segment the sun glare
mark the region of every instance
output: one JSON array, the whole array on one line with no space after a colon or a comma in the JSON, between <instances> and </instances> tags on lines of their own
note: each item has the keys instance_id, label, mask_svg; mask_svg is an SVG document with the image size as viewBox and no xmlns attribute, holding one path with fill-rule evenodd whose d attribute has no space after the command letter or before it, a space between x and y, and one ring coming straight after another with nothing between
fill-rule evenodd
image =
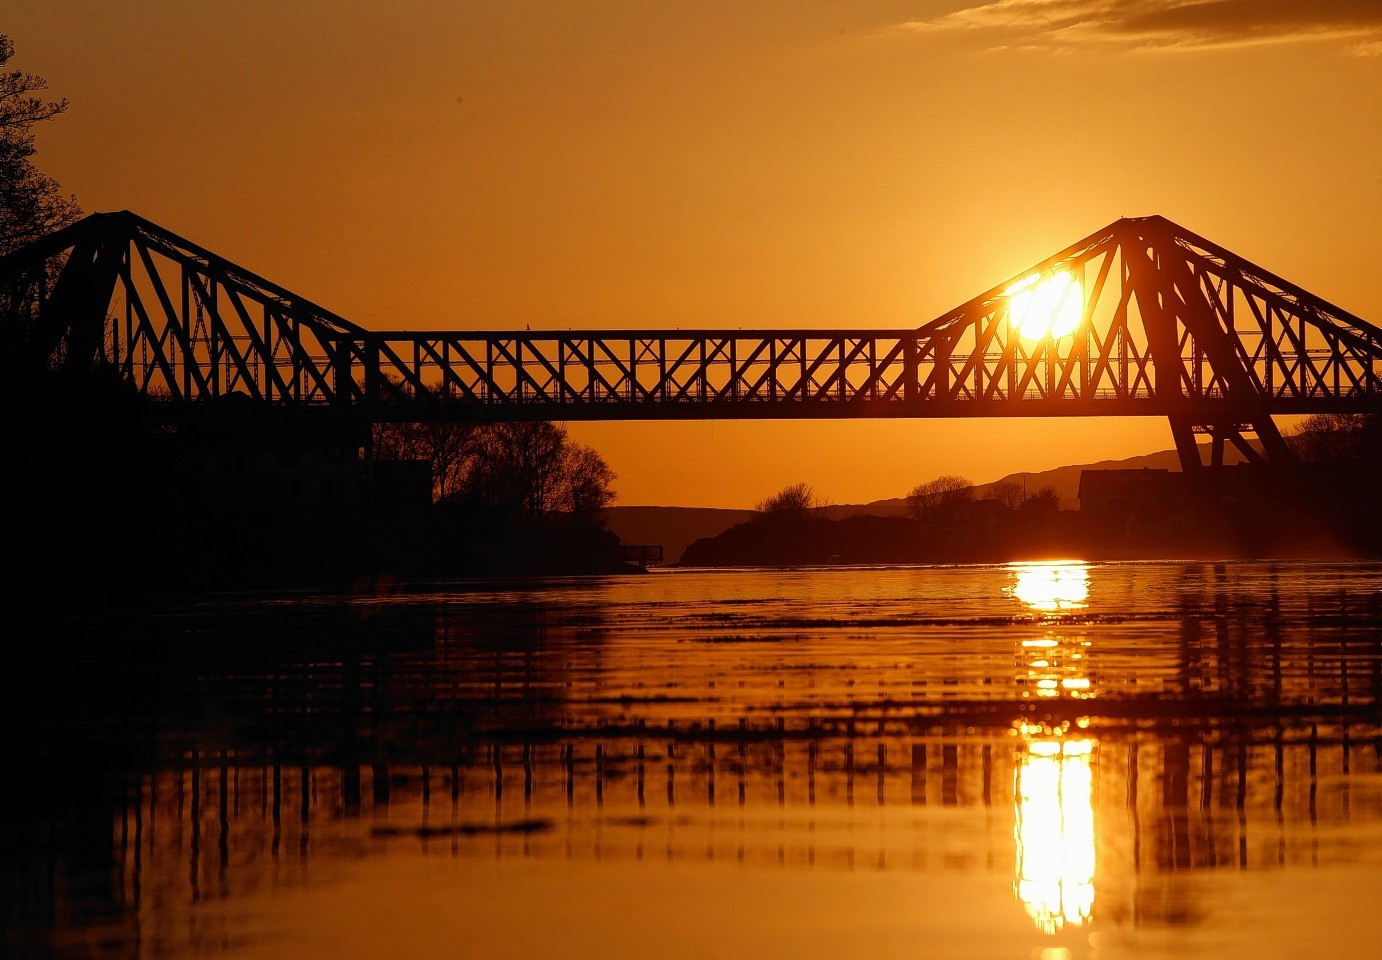
<instances>
[{"instance_id":1,"label":"sun glare","mask_svg":"<svg viewBox=\"0 0 1382 960\"><path fill-rule=\"evenodd\" d=\"M1009 320L1020 336L1029 339L1039 339L1049 336L1058 339L1072 334L1082 323L1084 308L1080 282L1069 273L1059 272L1045 278L1035 274L1007 288L1003 294L1009 298Z\"/></svg>"}]
</instances>

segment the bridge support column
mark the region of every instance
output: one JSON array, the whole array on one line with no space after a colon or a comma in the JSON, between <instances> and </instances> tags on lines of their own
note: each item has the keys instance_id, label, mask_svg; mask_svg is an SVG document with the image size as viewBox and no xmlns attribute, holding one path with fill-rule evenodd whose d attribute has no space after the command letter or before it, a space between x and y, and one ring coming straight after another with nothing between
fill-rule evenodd
<instances>
[{"instance_id":1,"label":"bridge support column","mask_svg":"<svg viewBox=\"0 0 1382 960\"><path fill-rule=\"evenodd\" d=\"M106 313L120 270L123 245L106 237L76 243L54 284L50 295L40 308L39 321L29 346L31 364L42 366L60 350L63 368L80 372L88 372L103 351Z\"/></svg>"},{"instance_id":2,"label":"bridge support column","mask_svg":"<svg viewBox=\"0 0 1382 960\"><path fill-rule=\"evenodd\" d=\"M1279 465L1289 463L1294 459L1283 437L1269 415L1261 414L1247 422L1200 422L1187 415L1174 415L1168 418L1183 472L1189 473L1206 466L1219 467L1224 466L1226 442L1232 445L1248 463ZM1206 435L1210 438L1210 463L1204 464L1197 436ZM1256 435L1257 446L1249 439L1248 434Z\"/></svg>"},{"instance_id":3,"label":"bridge support column","mask_svg":"<svg viewBox=\"0 0 1382 960\"><path fill-rule=\"evenodd\" d=\"M1203 465L1198 447L1193 424L1187 416L1173 416L1169 418L1172 434L1183 472L1190 474L1199 470Z\"/></svg>"},{"instance_id":4,"label":"bridge support column","mask_svg":"<svg viewBox=\"0 0 1382 960\"><path fill-rule=\"evenodd\" d=\"M1177 403L1229 402L1241 412L1234 420L1217 419L1209 422L1189 414L1172 414L1169 419L1183 471L1190 473L1204 467L1195 433L1207 433L1211 438L1211 466L1223 466L1225 439L1232 443L1249 462L1284 465L1294 458L1268 412L1262 385L1244 358L1247 354L1230 317L1206 294L1206 284L1214 282L1192 269L1171 233L1160 227L1132 249L1124 249L1156 370L1157 395ZM1207 362L1213 373L1207 384L1199 368L1191 366L1191 349ZM1244 433L1256 434L1260 450L1248 441Z\"/></svg>"}]
</instances>

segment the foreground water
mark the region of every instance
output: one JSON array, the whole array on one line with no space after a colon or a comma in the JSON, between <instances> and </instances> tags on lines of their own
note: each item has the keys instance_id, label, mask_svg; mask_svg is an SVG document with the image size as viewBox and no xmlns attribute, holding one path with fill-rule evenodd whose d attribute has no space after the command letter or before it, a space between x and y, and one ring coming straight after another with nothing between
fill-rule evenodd
<instances>
[{"instance_id":1,"label":"foreground water","mask_svg":"<svg viewBox=\"0 0 1382 960\"><path fill-rule=\"evenodd\" d=\"M9 676L3 858L5 955L17 957L866 957L871 958L1374 957L1382 938L1382 741L1382 565L1357 563L1074 564L666 572L634 577L487 584L372 584L348 594L292 593L186 598L123 613L55 615L16 643L45 655Z\"/></svg>"}]
</instances>

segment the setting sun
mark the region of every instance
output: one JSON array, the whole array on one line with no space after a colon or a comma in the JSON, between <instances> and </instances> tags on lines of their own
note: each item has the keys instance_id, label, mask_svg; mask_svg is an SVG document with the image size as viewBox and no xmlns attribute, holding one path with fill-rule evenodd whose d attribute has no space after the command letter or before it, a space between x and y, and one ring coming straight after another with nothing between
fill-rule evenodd
<instances>
[{"instance_id":1,"label":"setting sun","mask_svg":"<svg viewBox=\"0 0 1382 960\"><path fill-rule=\"evenodd\" d=\"M1058 338L1068 336L1078 328L1082 320L1084 307L1081 286L1078 280L1069 273L1060 272L1044 278L1036 273L1007 288L1003 294L1009 298L1009 322L1023 338L1040 339L1047 336Z\"/></svg>"}]
</instances>

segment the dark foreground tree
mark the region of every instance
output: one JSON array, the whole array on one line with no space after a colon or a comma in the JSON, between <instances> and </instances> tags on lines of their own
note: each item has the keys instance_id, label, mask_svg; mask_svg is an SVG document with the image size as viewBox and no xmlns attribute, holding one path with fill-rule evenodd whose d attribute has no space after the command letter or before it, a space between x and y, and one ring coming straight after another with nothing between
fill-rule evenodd
<instances>
[{"instance_id":1,"label":"dark foreground tree","mask_svg":"<svg viewBox=\"0 0 1382 960\"><path fill-rule=\"evenodd\" d=\"M1300 460L1317 463L1376 462L1382 459L1382 416L1365 414L1318 414L1306 417L1287 438L1288 444Z\"/></svg>"},{"instance_id":2,"label":"dark foreground tree","mask_svg":"<svg viewBox=\"0 0 1382 960\"><path fill-rule=\"evenodd\" d=\"M566 467L570 474L565 486L566 508L574 517L595 517L614 500L614 492L611 485L616 475L595 449L574 443L566 456Z\"/></svg>"},{"instance_id":3,"label":"dark foreground tree","mask_svg":"<svg viewBox=\"0 0 1382 960\"><path fill-rule=\"evenodd\" d=\"M603 509L612 502L614 473L597 451L572 441L563 425L547 422L486 424L440 423L376 426L373 437L375 459L423 462L430 466L434 499L423 521L402 527L392 523L380 539L381 561L402 572L432 575L515 575L614 572L622 569L619 538L606 529Z\"/></svg>"},{"instance_id":4,"label":"dark foreground tree","mask_svg":"<svg viewBox=\"0 0 1382 960\"><path fill-rule=\"evenodd\" d=\"M65 111L68 105L67 100L51 101L33 95L48 88L44 78L20 71L4 70L14 53L13 43L5 36L0 34L0 255L8 253L52 231L75 221L82 214L74 198L63 194L57 181L39 171L32 161L36 149L33 129L36 124L51 119Z\"/></svg>"},{"instance_id":5,"label":"dark foreground tree","mask_svg":"<svg viewBox=\"0 0 1382 960\"><path fill-rule=\"evenodd\" d=\"M619 538L605 528L603 510L613 499L614 472L596 451L572 441L562 425L548 422L489 424L475 427L469 441L468 467L457 494L437 503L436 552L441 568L487 576L611 572L622 569Z\"/></svg>"},{"instance_id":6,"label":"dark foreground tree","mask_svg":"<svg viewBox=\"0 0 1382 960\"><path fill-rule=\"evenodd\" d=\"M473 461L462 487L464 494L492 505L540 518L561 514L591 519L612 501L614 472L596 451L570 440L564 425L543 421L524 423L502 423L479 426L472 437Z\"/></svg>"},{"instance_id":7,"label":"dark foreground tree","mask_svg":"<svg viewBox=\"0 0 1382 960\"><path fill-rule=\"evenodd\" d=\"M467 476L472 466L476 450L474 425L449 422L424 423L397 423L377 424L373 430L374 457L379 460L394 461L419 461L428 463L432 481L433 500L442 500L461 492Z\"/></svg>"},{"instance_id":8,"label":"dark foreground tree","mask_svg":"<svg viewBox=\"0 0 1382 960\"><path fill-rule=\"evenodd\" d=\"M572 441L563 425L543 421L526 423L470 424L448 422L381 424L373 430L374 457L379 460L426 462L430 467L434 500L465 499L538 519L561 515L591 520L613 501L615 473L597 451Z\"/></svg>"}]
</instances>

